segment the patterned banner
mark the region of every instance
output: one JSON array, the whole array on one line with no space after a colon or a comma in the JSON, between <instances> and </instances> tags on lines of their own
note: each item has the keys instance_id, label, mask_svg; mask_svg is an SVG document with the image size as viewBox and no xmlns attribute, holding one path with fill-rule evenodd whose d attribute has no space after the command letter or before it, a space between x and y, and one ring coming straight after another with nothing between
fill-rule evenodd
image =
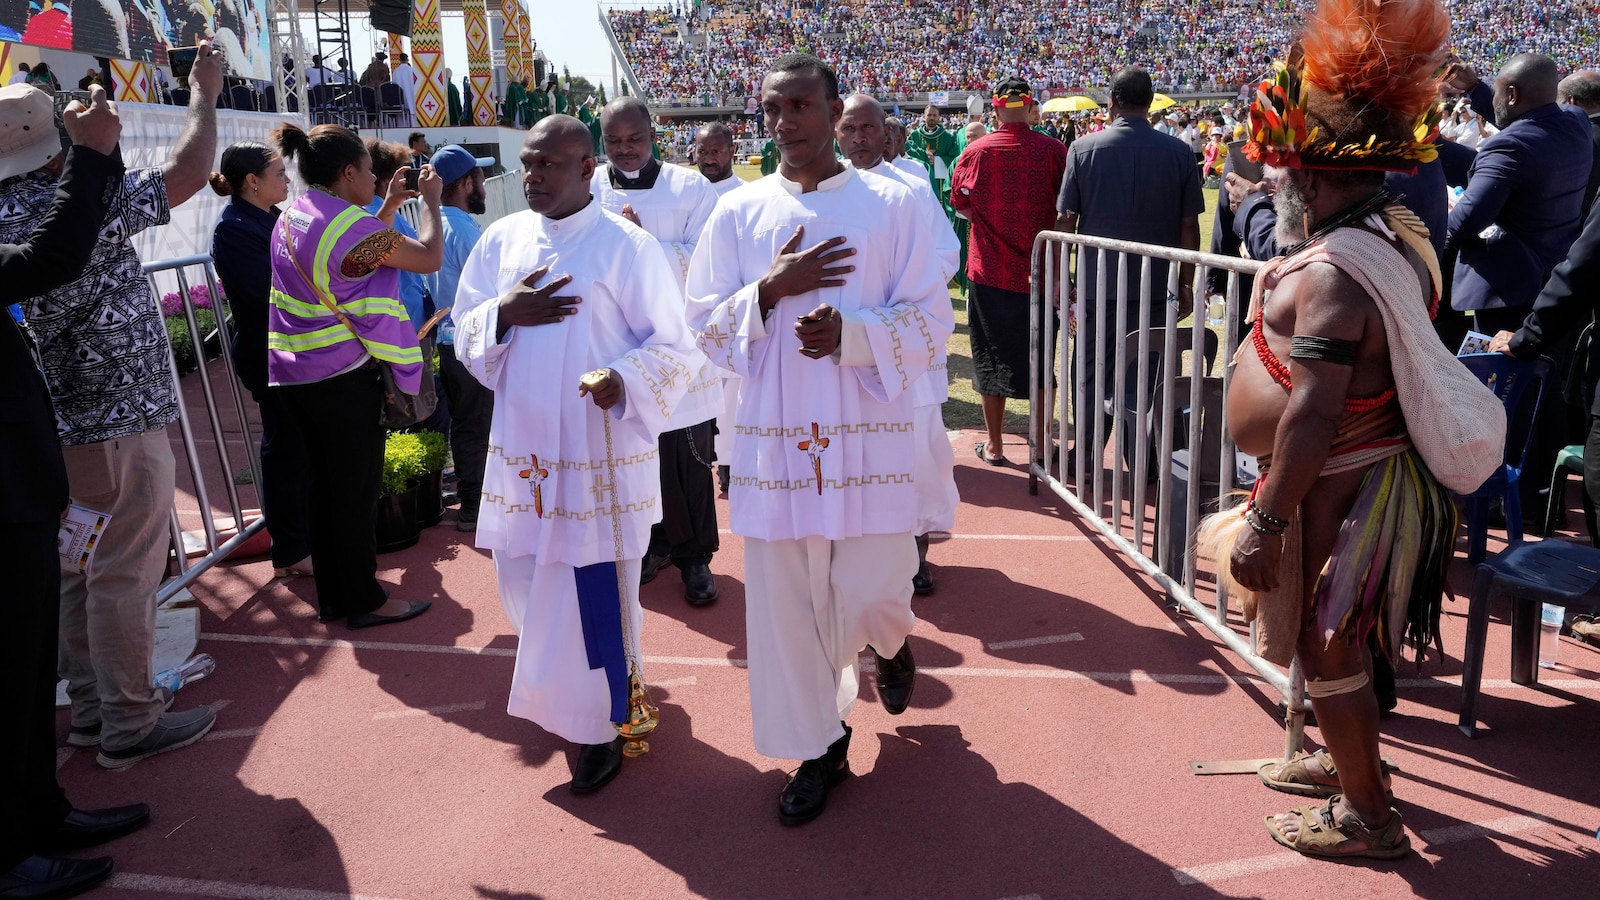
<instances>
[{"instance_id":1,"label":"patterned banner","mask_svg":"<svg viewBox=\"0 0 1600 900\"><path fill-rule=\"evenodd\" d=\"M492 65L487 13L484 0L463 0L462 4L465 18L465 34L468 57L468 71L471 87L471 107L468 113L473 124L482 126L493 125L495 117L492 89Z\"/></svg>"},{"instance_id":2,"label":"patterned banner","mask_svg":"<svg viewBox=\"0 0 1600 900\"><path fill-rule=\"evenodd\" d=\"M110 65L114 87L114 99L118 102L149 102L151 81L148 67L143 62L111 59Z\"/></svg>"},{"instance_id":3,"label":"patterned banner","mask_svg":"<svg viewBox=\"0 0 1600 900\"><path fill-rule=\"evenodd\" d=\"M13 61L11 58L11 50L12 44L8 42L0 42L0 85L9 84L11 78L13 74Z\"/></svg>"},{"instance_id":4,"label":"patterned banner","mask_svg":"<svg viewBox=\"0 0 1600 900\"><path fill-rule=\"evenodd\" d=\"M533 62L533 41L529 16L526 9L519 0L517 9L518 21L518 29L522 62L522 74L532 83L536 75L536 71Z\"/></svg>"},{"instance_id":5,"label":"patterned banner","mask_svg":"<svg viewBox=\"0 0 1600 900\"><path fill-rule=\"evenodd\" d=\"M519 0L500 0L500 7L503 20L503 42L506 73L508 82L517 83L531 77L531 73L524 73L520 21L522 13Z\"/></svg>"},{"instance_id":6,"label":"patterned banner","mask_svg":"<svg viewBox=\"0 0 1600 900\"><path fill-rule=\"evenodd\" d=\"M418 124L424 127L442 127L448 123L448 105L438 0L414 0L412 47L413 63L417 70L416 115Z\"/></svg>"},{"instance_id":7,"label":"patterned banner","mask_svg":"<svg viewBox=\"0 0 1600 900\"><path fill-rule=\"evenodd\" d=\"M401 35L394 33L387 33L387 51L389 55L388 61L391 73L396 66L400 64L400 55L405 52L404 39Z\"/></svg>"}]
</instances>

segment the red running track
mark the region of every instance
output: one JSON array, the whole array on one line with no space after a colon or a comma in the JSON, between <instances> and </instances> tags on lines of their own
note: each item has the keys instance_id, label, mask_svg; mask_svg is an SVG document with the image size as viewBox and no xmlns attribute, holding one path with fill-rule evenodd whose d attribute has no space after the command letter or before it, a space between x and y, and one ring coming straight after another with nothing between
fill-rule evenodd
<instances>
[{"instance_id":1,"label":"red running track","mask_svg":"<svg viewBox=\"0 0 1600 900\"><path fill-rule=\"evenodd\" d=\"M932 547L939 591L917 601L918 690L907 714L890 718L867 687L853 716L852 777L835 790L824 818L796 830L779 826L774 808L789 762L760 758L752 749L744 659L741 540L728 535L714 563L723 597L707 610L688 607L671 568L645 589L647 676L663 717L649 756L628 762L617 782L590 798L567 793L571 747L504 711L514 648L486 553L463 543L449 516L409 551L380 558L380 577L402 597L434 599L435 609L415 622L355 633L315 622L309 580L271 582L268 562L222 566L199 581L205 649L219 659L217 674L183 691L177 704L222 707L209 740L115 773L99 769L89 752L65 756L59 774L75 802L88 807L146 800L156 809L150 827L109 846L120 872L98 898L217 897L275 900L510 898L962 898L1416 896L1420 897L1596 897L1600 786L1593 774L1600 651L1563 639L1563 666L1538 689L1509 686L1508 601L1494 607L1478 740L1467 740L1455 727L1466 600L1449 603L1443 633L1449 659L1403 670L1400 709L1383 724L1384 753L1401 767L1394 791L1420 853L1400 862L1310 862L1270 842L1261 819L1305 801L1269 791L1252 776L1194 777L1188 760L1274 756L1283 746L1273 693L1216 641L1167 608L1159 592L1064 512L1049 492L1030 498L1022 471L978 465L969 433L956 437L962 498L955 537ZM1455 587L1464 591L1471 572L1458 560Z\"/></svg>"}]
</instances>

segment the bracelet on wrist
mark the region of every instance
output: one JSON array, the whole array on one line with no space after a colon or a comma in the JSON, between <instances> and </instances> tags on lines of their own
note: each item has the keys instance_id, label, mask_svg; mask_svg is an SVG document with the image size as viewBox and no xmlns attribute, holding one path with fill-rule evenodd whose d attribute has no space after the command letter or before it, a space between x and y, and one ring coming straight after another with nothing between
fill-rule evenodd
<instances>
[{"instance_id":1,"label":"bracelet on wrist","mask_svg":"<svg viewBox=\"0 0 1600 900\"><path fill-rule=\"evenodd\" d=\"M1253 510L1244 515L1245 521L1254 531L1264 536L1283 537L1286 527L1273 527L1261 521Z\"/></svg>"},{"instance_id":2,"label":"bracelet on wrist","mask_svg":"<svg viewBox=\"0 0 1600 900\"><path fill-rule=\"evenodd\" d=\"M1260 507L1253 497L1249 502L1249 511L1258 517L1263 523L1281 529L1285 529L1290 523L1288 519L1280 518L1271 515L1267 513Z\"/></svg>"}]
</instances>

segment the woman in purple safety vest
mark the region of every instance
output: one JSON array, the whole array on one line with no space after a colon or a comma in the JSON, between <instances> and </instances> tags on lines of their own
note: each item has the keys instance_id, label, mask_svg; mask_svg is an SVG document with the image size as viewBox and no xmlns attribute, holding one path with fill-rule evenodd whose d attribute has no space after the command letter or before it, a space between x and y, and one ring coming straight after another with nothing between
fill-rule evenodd
<instances>
[{"instance_id":1,"label":"woman in purple safety vest","mask_svg":"<svg viewBox=\"0 0 1600 900\"><path fill-rule=\"evenodd\" d=\"M368 153L356 133L342 126L320 125L307 132L286 123L272 135L284 156L294 161L309 190L282 214L271 235L272 281L268 327L268 376L304 435L310 460L310 533L320 620L360 628L403 621L425 612L430 603L391 599L376 579L375 513L380 490L385 433L380 420L384 399L379 366L389 366L401 391L417 393L423 367L417 336L399 298L399 271L434 273L442 263L441 182L430 167L423 167L416 193L392 184L388 201L375 216L361 209L374 197L375 182ZM391 228L399 204L421 193L426 209L415 240Z\"/></svg>"}]
</instances>

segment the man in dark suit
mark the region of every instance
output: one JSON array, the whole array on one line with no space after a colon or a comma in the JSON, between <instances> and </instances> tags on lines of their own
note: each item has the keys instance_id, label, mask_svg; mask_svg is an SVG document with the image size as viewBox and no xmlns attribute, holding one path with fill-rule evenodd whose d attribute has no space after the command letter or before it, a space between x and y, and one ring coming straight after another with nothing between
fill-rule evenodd
<instances>
[{"instance_id":1,"label":"man in dark suit","mask_svg":"<svg viewBox=\"0 0 1600 900\"><path fill-rule=\"evenodd\" d=\"M1590 123L1594 162L1584 197L1584 212L1586 217L1593 204L1595 197L1600 191L1600 73L1593 70L1580 70L1563 79L1558 88L1558 100L1562 105L1576 109L1584 115Z\"/></svg>"},{"instance_id":2,"label":"man in dark suit","mask_svg":"<svg viewBox=\"0 0 1600 900\"><path fill-rule=\"evenodd\" d=\"M1453 84L1467 93L1474 110L1494 121L1500 132L1481 142L1464 193L1450 213L1447 242L1461 251L1454 273L1452 300L1455 309L1474 311L1479 332L1489 333L1519 327L1540 286L1566 254L1581 229L1583 200L1593 163L1592 134L1577 117L1556 104L1559 71L1549 56L1523 53L1508 60L1490 88L1465 66L1456 65L1449 74Z\"/></svg>"},{"instance_id":3,"label":"man in dark suit","mask_svg":"<svg viewBox=\"0 0 1600 900\"><path fill-rule=\"evenodd\" d=\"M40 854L89 847L140 828L149 818L144 804L107 810L76 810L69 804L55 776L55 700L60 578L55 536L68 500L68 485L50 396L30 341L10 311L0 312L0 476L0 545L8 549L7 601L0 605L0 684L6 687L6 736L0 743L0 876L0 900L16 897L66 897L88 889L111 874L111 859L58 859ZM22 245L0 245L0 279L11 297L35 296L77 279L89 260L112 193L125 168L117 150L121 125L97 84L89 109L75 102L64 111L64 126L73 143L50 212ZM9 146L28 145L13 156L30 170L59 154L49 96L23 84L0 89L0 123L0 140ZM45 122L49 140L36 143L20 134L24 120ZM0 179L16 174L13 165L0 169Z\"/></svg>"},{"instance_id":4,"label":"man in dark suit","mask_svg":"<svg viewBox=\"0 0 1600 900\"><path fill-rule=\"evenodd\" d=\"M1585 326L1593 323L1600 304L1600 206L1592 209L1581 234L1535 300L1529 313L1516 332L1502 331L1493 338L1489 349L1531 361L1566 343ZM1600 380L1600 341L1590 341L1584 389L1590 415L1584 458L1585 511L1592 543L1600 548L1600 530L1596 526L1594 510L1600 500L1600 398L1596 397L1596 382Z\"/></svg>"}]
</instances>

